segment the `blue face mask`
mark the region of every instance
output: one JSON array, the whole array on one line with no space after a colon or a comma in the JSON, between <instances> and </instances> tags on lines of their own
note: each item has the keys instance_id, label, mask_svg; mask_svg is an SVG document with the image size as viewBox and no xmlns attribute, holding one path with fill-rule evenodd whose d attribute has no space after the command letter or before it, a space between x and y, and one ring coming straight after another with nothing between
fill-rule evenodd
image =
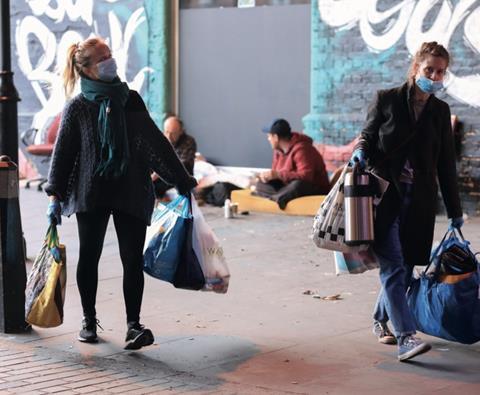
<instances>
[{"instance_id":1,"label":"blue face mask","mask_svg":"<svg viewBox=\"0 0 480 395\"><path fill-rule=\"evenodd\" d=\"M111 82L117 75L117 67L116 62L114 58L110 58L98 63L97 64L98 75L101 81Z\"/></svg>"},{"instance_id":2,"label":"blue face mask","mask_svg":"<svg viewBox=\"0 0 480 395\"><path fill-rule=\"evenodd\" d=\"M417 77L416 82L417 86L425 93L431 94L435 93L444 88L443 82L441 81L434 81L424 76L421 76Z\"/></svg>"}]
</instances>

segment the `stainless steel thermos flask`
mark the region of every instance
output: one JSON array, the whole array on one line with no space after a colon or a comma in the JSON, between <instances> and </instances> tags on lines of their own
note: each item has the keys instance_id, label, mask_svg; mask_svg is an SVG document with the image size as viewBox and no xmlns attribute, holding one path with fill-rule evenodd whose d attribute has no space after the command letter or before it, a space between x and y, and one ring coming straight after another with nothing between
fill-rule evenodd
<instances>
[{"instance_id":1,"label":"stainless steel thermos flask","mask_svg":"<svg viewBox=\"0 0 480 395\"><path fill-rule=\"evenodd\" d=\"M373 198L374 192L371 183L370 175L363 170L356 164L351 172L346 172L344 187L345 231L345 244L352 246L356 246L366 244L373 243L374 239L373 210Z\"/></svg>"}]
</instances>

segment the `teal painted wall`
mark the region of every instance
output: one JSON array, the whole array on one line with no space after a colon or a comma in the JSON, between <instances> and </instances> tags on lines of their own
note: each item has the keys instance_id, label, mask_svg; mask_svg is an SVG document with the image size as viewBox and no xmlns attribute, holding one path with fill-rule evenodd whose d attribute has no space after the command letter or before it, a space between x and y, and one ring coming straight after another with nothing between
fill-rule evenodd
<instances>
[{"instance_id":1,"label":"teal painted wall","mask_svg":"<svg viewBox=\"0 0 480 395\"><path fill-rule=\"evenodd\" d=\"M355 137L364 118L365 109L376 88L380 88L391 83L395 78L400 84L404 78L408 64L408 58L404 58L401 71L390 66L389 61L395 62L394 56L397 52L397 48L393 46L382 52L371 52L366 44L362 41L357 32L353 32L347 28L339 29L333 28L322 20L319 3L333 3L329 0L311 0L311 77L310 112L303 119L305 133L312 137L316 142L335 145L343 145ZM337 3L347 2L342 0ZM323 9L328 6L323 5Z\"/></svg>"},{"instance_id":2,"label":"teal painted wall","mask_svg":"<svg viewBox=\"0 0 480 395\"><path fill-rule=\"evenodd\" d=\"M144 0L145 7L148 23L148 64L152 71L149 75L148 86L147 105L156 124L161 126L165 117L166 113L172 111L172 89L170 77L172 61L170 44L173 32L171 31L172 25L170 16L172 12L172 1L168 0Z\"/></svg>"}]
</instances>

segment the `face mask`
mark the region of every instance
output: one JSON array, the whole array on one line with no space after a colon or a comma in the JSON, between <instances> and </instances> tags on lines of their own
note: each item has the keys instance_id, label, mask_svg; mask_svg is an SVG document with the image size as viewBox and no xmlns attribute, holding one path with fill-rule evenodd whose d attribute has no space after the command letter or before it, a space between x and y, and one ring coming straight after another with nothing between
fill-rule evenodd
<instances>
[{"instance_id":1,"label":"face mask","mask_svg":"<svg viewBox=\"0 0 480 395\"><path fill-rule=\"evenodd\" d=\"M442 81L434 81L424 76L421 76L417 77L416 82L417 86L425 93L432 94L437 92L443 88L444 86Z\"/></svg>"},{"instance_id":2,"label":"face mask","mask_svg":"<svg viewBox=\"0 0 480 395\"><path fill-rule=\"evenodd\" d=\"M109 82L113 80L117 75L117 66L114 58L110 58L98 63L97 62L98 77L103 81Z\"/></svg>"}]
</instances>

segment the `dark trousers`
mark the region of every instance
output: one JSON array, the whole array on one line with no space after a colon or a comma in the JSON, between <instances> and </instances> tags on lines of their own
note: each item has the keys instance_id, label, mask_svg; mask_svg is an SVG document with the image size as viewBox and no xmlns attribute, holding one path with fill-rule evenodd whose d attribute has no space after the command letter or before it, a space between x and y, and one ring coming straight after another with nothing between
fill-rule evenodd
<instances>
[{"instance_id":1,"label":"dark trousers","mask_svg":"<svg viewBox=\"0 0 480 395\"><path fill-rule=\"evenodd\" d=\"M322 188L306 181L300 180L294 180L287 184L285 184L279 180L273 180L266 183L258 181L256 184L256 188L255 195L268 198L278 203L279 207L283 210L286 206L288 202L298 197L321 194L325 194Z\"/></svg>"},{"instance_id":2,"label":"dark trousers","mask_svg":"<svg viewBox=\"0 0 480 395\"><path fill-rule=\"evenodd\" d=\"M77 213L77 220L79 236L79 259L77 269L77 282L83 310L85 316L96 317L95 305L98 282L98 264L102 252L104 240L109 219L112 213L117 236L123 269L123 291L126 309L127 322L139 321L144 286L143 265L143 250L146 232L146 224L141 220L119 211L105 208L99 208L85 213Z\"/></svg>"}]
</instances>

